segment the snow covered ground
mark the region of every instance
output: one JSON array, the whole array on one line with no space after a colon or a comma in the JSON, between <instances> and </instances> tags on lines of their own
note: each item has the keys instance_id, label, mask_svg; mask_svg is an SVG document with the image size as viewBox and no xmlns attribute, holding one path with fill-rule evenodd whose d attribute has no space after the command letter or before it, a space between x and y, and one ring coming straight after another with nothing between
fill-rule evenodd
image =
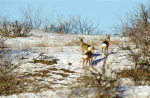
<instances>
[{"instance_id":1,"label":"snow covered ground","mask_svg":"<svg viewBox=\"0 0 150 98\"><path fill-rule=\"evenodd\" d=\"M91 44L95 44L95 51L94 56L93 67L100 71L104 62L105 56L101 53L100 46L101 42L103 38L99 36L89 35L67 35L50 33L39 31L32 31L28 37L23 37L11 38L7 39L5 43L8 48L11 48L7 54L11 60L15 63L22 57L21 64L18 68L14 70L14 73L17 73L18 77L25 76L31 80L35 83L29 83L24 84L24 88L26 88L28 92L25 93L15 94L7 96L1 96L0 98L92 98L96 97L97 92L98 92L96 87L92 87L82 88L84 84L80 78L80 77L85 76L91 76L90 71L92 68L87 69L82 67L82 59L81 46L79 46L79 37L84 37L84 42ZM108 57L106 63L109 67L106 73L109 76L111 72L110 68L117 71L121 70L134 68L133 60L129 56L128 51L124 50L120 50L119 46L115 45L111 45L110 48ZM119 90L121 90L120 96L126 98L150 98L150 86L131 86L135 84L133 84L132 80L128 79L122 79ZM37 63L33 63L35 58L49 61L57 60L53 63L51 65L43 64L39 62ZM30 92L34 89L39 89L39 92ZM117 36L110 39L119 39ZM39 58L38 55L43 52L43 53ZM36 83L37 88L34 87Z\"/></svg>"}]
</instances>

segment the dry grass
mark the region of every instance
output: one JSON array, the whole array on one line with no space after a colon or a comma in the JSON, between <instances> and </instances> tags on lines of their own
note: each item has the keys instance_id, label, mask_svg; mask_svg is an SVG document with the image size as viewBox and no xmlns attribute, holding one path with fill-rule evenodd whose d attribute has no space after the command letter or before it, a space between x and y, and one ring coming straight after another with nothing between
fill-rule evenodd
<instances>
[{"instance_id":1,"label":"dry grass","mask_svg":"<svg viewBox=\"0 0 150 98\"><path fill-rule=\"evenodd\" d=\"M114 38L116 39L111 39L110 42L111 45L118 45L122 44L122 41L118 38Z\"/></svg>"},{"instance_id":2,"label":"dry grass","mask_svg":"<svg viewBox=\"0 0 150 98\"><path fill-rule=\"evenodd\" d=\"M21 48L25 49L28 49L32 47L32 45L30 44L24 43L23 46L22 46L18 49L23 49Z\"/></svg>"},{"instance_id":3,"label":"dry grass","mask_svg":"<svg viewBox=\"0 0 150 98\"><path fill-rule=\"evenodd\" d=\"M52 59L54 60L35 60L29 63L40 63L44 64L49 65L57 64L57 59Z\"/></svg>"},{"instance_id":4,"label":"dry grass","mask_svg":"<svg viewBox=\"0 0 150 98\"><path fill-rule=\"evenodd\" d=\"M58 69L64 71L64 73L75 73L75 71L71 71L66 69Z\"/></svg>"},{"instance_id":5,"label":"dry grass","mask_svg":"<svg viewBox=\"0 0 150 98\"><path fill-rule=\"evenodd\" d=\"M10 63L12 62L5 63L7 62L3 63L0 63L0 95L8 95L20 92L24 92L19 90L22 90L20 89L22 88L18 87L22 81L24 81L22 78L21 80L17 78L17 75L12 73L12 71L16 69L18 66L17 64L17 66L12 64Z\"/></svg>"},{"instance_id":6,"label":"dry grass","mask_svg":"<svg viewBox=\"0 0 150 98\"><path fill-rule=\"evenodd\" d=\"M72 39L72 41L66 42L64 46L77 46L77 42L76 44Z\"/></svg>"},{"instance_id":7,"label":"dry grass","mask_svg":"<svg viewBox=\"0 0 150 98\"><path fill-rule=\"evenodd\" d=\"M18 94L26 92L38 92L42 90L44 90L53 89L49 86L51 85L45 85L47 84L40 85L40 80L41 82L44 81L43 78L48 77L50 77L50 73L49 75L50 70L39 70L41 71L37 71L30 73L25 73L21 74L17 73L18 72L12 74L12 72L8 72L10 73L6 75L3 71L3 74L2 71L0 73L1 73L0 78L0 95L6 96L14 94ZM0 70L2 70L2 69L1 67ZM7 70L6 68L5 70ZM65 76L64 74L63 76ZM38 78L39 77L41 78Z\"/></svg>"},{"instance_id":8,"label":"dry grass","mask_svg":"<svg viewBox=\"0 0 150 98\"><path fill-rule=\"evenodd\" d=\"M98 42L99 41L104 41L105 39L105 37L103 36L99 36Z\"/></svg>"},{"instance_id":9,"label":"dry grass","mask_svg":"<svg viewBox=\"0 0 150 98\"><path fill-rule=\"evenodd\" d=\"M18 74L17 69L21 64L21 63L20 59L17 65L12 64L11 60L11 58L9 62L9 58L7 58L7 61L1 62L0 63L0 97L1 95L5 96L14 94L18 94L26 92L39 92L39 91L44 89L45 90L50 89L52 88L48 85L44 84L45 85L40 85L39 83L40 81L44 81L43 79L44 77L48 77L50 76L49 71L50 70L42 70L29 73L19 73ZM5 52L1 51L3 55L4 58L5 56ZM50 63L52 63L51 61ZM55 70L54 68L53 70Z\"/></svg>"},{"instance_id":10,"label":"dry grass","mask_svg":"<svg viewBox=\"0 0 150 98\"><path fill-rule=\"evenodd\" d=\"M40 41L35 44L34 43L34 47L49 47L49 45L48 41L44 40L43 40L41 41Z\"/></svg>"},{"instance_id":11,"label":"dry grass","mask_svg":"<svg viewBox=\"0 0 150 98\"><path fill-rule=\"evenodd\" d=\"M97 40L91 40L90 43L90 45L99 46L100 44L101 43Z\"/></svg>"},{"instance_id":12,"label":"dry grass","mask_svg":"<svg viewBox=\"0 0 150 98\"><path fill-rule=\"evenodd\" d=\"M9 95L15 93L16 93L20 90L15 89L19 87L17 87L19 82L19 81L16 77L18 76L14 75L10 75L4 76L6 75L1 75L0 78L0 95Z\"/></svg>"},{"instance_id":13,"label":"dry grass","mask_svg":"<svg viewBox=\"0 0 150 98\"><path fill-rule=\"evenodd\" d=\"M63 77L67 77L71 75L63 73L56 73L54 74L59 75Z\"/></svg>"},{"instance_id":14,"label":"dry grass","mask_svg":"<svg viewBox=\"0 0 150 98\"><path fill-rule=\"evenodd\" d=\"M145 85L143 86L148 85L150 85L150 78L149 80L150 76L150 70L146 69L148 68L144 68L142 69L138 69L136 72L134 69L128 70L122 70L124 71L117 73L120 75L121 75L122 78L132 78L130 79L134 80L135 85Z\"/></svg>"},{"instance_id":15,"label":"dry grass","mask_svg":"<svg viewBox=\"0 0 150 98\"><path fill-rule=\"evenodd\" d=\"M6 46L7 48L16 49L29 49L33 47L33 44L29 43L24 43L20 44L16 42L14 43L8 44L7 42Z\"/></svg>"},{"instance_id":16,"label":"dry grass","mask_svg":"<svg viewBox=\"0 0 150 98\"><path fill-rule=\"evenodd\" d=\"M85 75L80 77L77 79L78 82L82 84L83 83L82 87L90 87L88 86L93 87L97 87L98 86L97 82L96 82L94 77L89 75Z\"/></svg>"}]
</instances>

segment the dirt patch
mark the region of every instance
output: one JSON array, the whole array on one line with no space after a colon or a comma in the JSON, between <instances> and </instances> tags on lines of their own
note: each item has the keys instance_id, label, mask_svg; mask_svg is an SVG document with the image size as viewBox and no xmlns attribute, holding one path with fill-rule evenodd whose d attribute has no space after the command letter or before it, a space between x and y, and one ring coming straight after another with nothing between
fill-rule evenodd
<instances>
[{"instance_id":1,"label":"dirt patch","mask_svg":"<svg viewBox=\"0 0 150 98\"><path fill-rule=\"evenodd\" d=\"M44 64L49 65L57 64L58 59L55 59L51 60L34 60L29 63L40 63Z\"/></svg>"},{"instance_id":2,"label":"dirt patch","mask_svg":"<svg viewBox=\"0 0 150 98\"><path fill-rule=\"evenodd\" d=\"M68 74L60 73L54 73L63 77L67 77L71 75Z\"/></svg>"},{"instance_id":3,"label":"dirt patch","mask_svg":"<svg viewBox=\"0 0 150 98\"><path fill-rule=\"evenodd\" d=\"M65 72L66 73L77 73L75 71L71 71L66 69L59 69Z\"/></svg>"},{"instance_id":4,"label":"dirt patch","mask_svg":"<svg viewBox=\"0 0 150 98\"><path fill-rule=\"evenodd\" d=\"M57 71L59 69L55 68L50 68L47 70L52 71Z\"/></svg>"}]
</instances>

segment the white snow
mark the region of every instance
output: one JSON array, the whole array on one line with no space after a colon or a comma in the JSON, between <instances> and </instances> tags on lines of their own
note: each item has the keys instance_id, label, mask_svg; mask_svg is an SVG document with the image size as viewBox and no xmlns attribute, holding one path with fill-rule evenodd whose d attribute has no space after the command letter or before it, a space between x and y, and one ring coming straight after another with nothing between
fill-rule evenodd
<instances>
[{"instance_id":1,"label":"white snow","mask_svg":"<svg viewBox=\"0 0 150 98\"><path fill-rule=\"evenodd\" d=\"M71 96L71 98L91 98L95 97L95 96L97 92L97 88L88 88L81 91L80 90L76 91L76 90L69 89L70 86L75 86L79 84L77 81L78 78L83 75L86 74L88 75L89 71L82 68L82 55L81 48L78 43L79 43L79 36L83 36L88 39L86 40L85 40L89 45L88 41L97 39L101 38L99 36L89 35L65 35L50 33L39 31L33 30L30 35L29 37L23 37L11 38L7 39L6 44L8 47L13 48L7 54L7 55L11 55L11 59L16 63L17 63L18 59L22 57L26 58L22 60L22 64L13 72L18 72L18 74L23 75L30 73L32 74L36 74L36 72L45 70L49 72L46 74L50 76L46 77L36 77L37 83L37 84L42 85L47 85L52 86L50 87L54 89L44 90L40 91L42 92L34 93L34 92L9 95L10 96L0 96L0 98L55 98L67 98ZM109 51L109 54L107 60L107 65L112 65L107 67L117 71L126 69L130 69L134 67L134 63L132 61L129 56L129 52L125 50L120 50L119 52L118 47L113 48L113 45L112 47L112 51ZM131 86L129 85L133 85L132 80L123 78L122 80L121 78L122 84L119 85L123 87L119 89L124 91L119 95L127 98L149 98L150 96L150 86ZM94 63L93 61L94 66L97 70L101 71L102 65L105 58L105 56L100 52L101 46L100 48L101 43L97 40L98 44L99 43L95 51L94 56ZM30 62L34 60L33 59L37 58L39 54L44 51L45 52L43 58L48 59L46 60L50 60L53 58L49 58L47 57L52 57L58 59L58 60L57 64L49 65L38 63L34 64ZM41 42L43 41L44 43L48 43L47 46L43 47L37 47L36 44ZM111 76L111 70L108 70L106 74ZM86 91L86 95L85 96L84 90ZM40 78L42 81L39 82ZM82 94L77 94L80 92ZM92 68L89 69L92 70Z\"/></svg>"},{"instance_id":2,"label":"white snow","mask_svg":"<svg viewBox=\"0 0 150 98\"><path fill-rule=\"evenodd\" d=\"M123 91L120 95L121 97L126 98L150 98L150 86L125 86L127 87L122 87L118 88L122 91Z\"/></svg>"}]
</instances>

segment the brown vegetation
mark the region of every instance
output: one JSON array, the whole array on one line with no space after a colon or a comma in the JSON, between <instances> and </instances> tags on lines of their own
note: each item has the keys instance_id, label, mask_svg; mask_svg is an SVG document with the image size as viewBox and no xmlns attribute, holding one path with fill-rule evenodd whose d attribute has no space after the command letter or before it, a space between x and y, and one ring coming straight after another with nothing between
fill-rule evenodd
<instances>
[{"instance_id":1,"label":"brown vegetation","mask_svg":"<svg viewBox=\"0 0 150 98\"><path fill-rule=\"evenodd\" d=\"M20 24L17 20L13 22L9 22L5 20L4 19L1 25L3 26L0 28L0 35L6 37L22 37L27 36L27 35L31 30L32 28L30 24L21 23Z\"/></svg>"}]
</instances>

